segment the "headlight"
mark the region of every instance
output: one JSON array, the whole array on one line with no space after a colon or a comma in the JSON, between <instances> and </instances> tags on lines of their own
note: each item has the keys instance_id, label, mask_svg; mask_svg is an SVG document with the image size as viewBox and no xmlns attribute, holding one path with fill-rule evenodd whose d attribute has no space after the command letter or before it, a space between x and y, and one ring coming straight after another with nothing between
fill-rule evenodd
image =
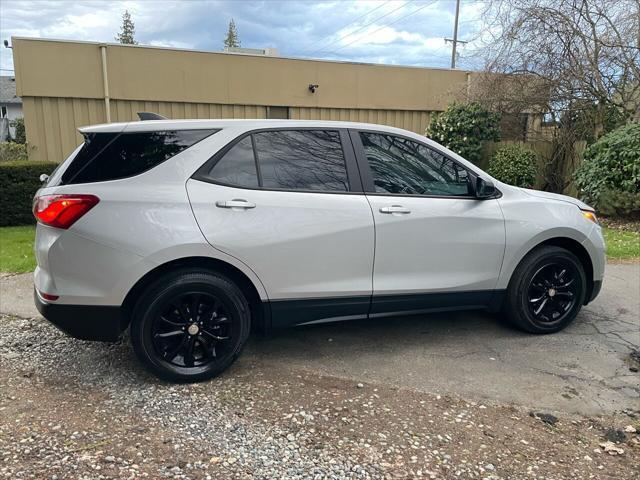
<instances>
[{"instance_id":1,"label":"headlight","mask_svg":"<svg viewBox=\"0 0 640 480\"><path fill-rule=\"evenodd\" d=\"M593 222L597 224L599 224L597 217L594 211L588 210L582 210L581 208L581 212L584 218Z\"/></svg>"}]
</instances>

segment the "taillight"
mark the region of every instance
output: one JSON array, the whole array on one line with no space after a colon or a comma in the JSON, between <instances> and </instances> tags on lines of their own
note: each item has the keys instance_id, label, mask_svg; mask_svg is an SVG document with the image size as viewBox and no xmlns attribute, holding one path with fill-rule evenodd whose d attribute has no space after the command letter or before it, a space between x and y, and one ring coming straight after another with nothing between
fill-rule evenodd
<instances>
[{"instance_id":1,"label":"taillight","mask_svg":"<svg viewBox=\"0 0 640 480\"><path fill-rule=\"evenodd\" d=\"M63 229L67 229L85 214L99 202L99 198L93 195L77 194L62 194L58 195L43 195L34 199L33 212L36 219L43 224L54 227Z\"/></svg>"}]
</instances>

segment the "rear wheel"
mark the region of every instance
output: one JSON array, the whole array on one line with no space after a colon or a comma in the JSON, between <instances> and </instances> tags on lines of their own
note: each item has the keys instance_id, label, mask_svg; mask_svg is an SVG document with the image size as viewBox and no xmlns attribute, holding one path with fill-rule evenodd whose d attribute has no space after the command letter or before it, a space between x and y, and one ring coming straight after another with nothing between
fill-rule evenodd
<instances>
[{"instance_id":1,"label":"rear wheel","mask_svg":"<svg viewBox=\"0 0 640 480\"><path fill-rule=\"evenodd\" d=\"M134 310L131 328L131 338L136 355L149 370L159 377L170 381L187 382L201 381L214 377L229 367L238 356L248 337L250 329L250 310L247 300L239 288L224 276L210 272L194 270L183 270L157 280L138 301Z\"/></svg>"},{"instance_id":2,"label":"rear wheel","mask_svg":"<svg viewBox=\"0 0 640 480\"><path fill-rule=\"evenodd\" d=\"M584 302L587 283L583 267L577 257L567 250L559 247L547 246L535 250L527 255L514 272L510 282L504 307L504 313L511 322L523 330L533 333L552 333L562 330L574 320Z\"/></svg>"}]
</instances>

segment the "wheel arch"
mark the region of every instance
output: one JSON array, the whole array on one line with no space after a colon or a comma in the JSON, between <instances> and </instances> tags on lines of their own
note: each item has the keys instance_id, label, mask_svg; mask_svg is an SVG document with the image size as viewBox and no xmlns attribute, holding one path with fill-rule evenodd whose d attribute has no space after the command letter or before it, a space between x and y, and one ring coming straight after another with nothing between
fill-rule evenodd
<instances>
[{"instance_id":1,"label":"wheel arch","mask_svg":"<svg viewBox=\"0 0 640 480\"><path fill-rule=\"evenodd\" d=\"M532 252L544 246L554 246L566 249L575 255L578 259L583 267L587 282L587 288L585 298L585 303L590 299L594 286L594 274L593 263L587 249L578 241L569 237L557 236L559 237L552 237L538 243L527 251L519 260L517 264L518 265L522 262L524 258Z\"/></svg>"},{"instance_id":2,"label":"wheel arch","mask_svg":"<svg viewBox=\"0 0 640 480\"><path fill-rule=\"evenodd\" d=\"M236 284L246 296L251 309L252 323L252 328L257 328L261 330L267 329L270 325L270 316L262 301L258 290L250 278L236 266L219 259L209 257L193 256L175 259L157 266L149 271L138 280L128 292L122 304L125 322L124 328L127 328L131 320L131 315L136 303L145 290L157 279L178 269L195 268L223 274Z\"/></svg>"}]
</instances>

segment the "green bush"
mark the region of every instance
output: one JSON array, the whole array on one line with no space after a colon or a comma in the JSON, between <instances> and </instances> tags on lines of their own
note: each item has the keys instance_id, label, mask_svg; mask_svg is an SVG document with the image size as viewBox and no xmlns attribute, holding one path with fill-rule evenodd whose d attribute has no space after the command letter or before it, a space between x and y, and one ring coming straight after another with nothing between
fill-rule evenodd
<instances>
[{"instance_id":1,"label":"green bush","mask_svg":"<svg viewBox=\"0 0 640 480\"><path fill-rule=\"evenodd\" d=\"M610 214L629 216L640 216L640 123L631 123L615 130L605 135L585 150L583 164L576 170L575 180L582 199L602 212L615 212Z\"/></svg>"},{"instance_id":2,"label":"green bush","mask_svg":"<svg viewBox=\"0 0 640 480\"><path fill-rule=\"evenodd\" d=\"M12 120L12 125L15 129L15 135L14 142L21 144L26 144L26 133L25 129L24 118L16 118L13 122Z\"/></svg>"},{"instance_id":3,"label":"green bush","mask_svg":"<svg viewBox=\"0 0 640 480\"><path fill-rule=\"evenodd\" d=\"M430 138L462 156L472 162L477 163L481 157L483 143L487 141L500 141L500 114L489 111L478 103L452 104L443 112L435 117L427 129L426 135Z\"/></svg>"},{"instance_id":4,"label":"green bush","mask_svg":"<svg viewBox=\"0 0 640 480\"><path fill-rule=\"evenodd\" d=\"M533 151L527 149L519 145L509 145L496 151L490 160L487 172L496 179L508 184L520 187L531 188L535 184L537 170L536 155Z\"/></svg>"},{"instance_id":5,"label":"green bush","mask_svg":"<svg viewBox=\"0 0 640 480\"><path fill-rule=\"evenodd\" d=\"M613 190L605 190L600 193L598 205L598 213L604 216L615 217L627 217L629 216L640 217L640 193L625 192Z\"/></svg>"},{"instance_id":6,"label":"green bush","mask_svg":"<svg viewBox=\"0 0 640 480\"><path fill-rule=\"evenodd\" d=\"M25 145L12 142L0 142L0 163L10 161L27 161L27 151Z\"/></svg>"},{"instance_id":7,"label":"green bush","mask_svg":"<svg viewBox=\"0 0 640 480\"><path fill-rule=\"evenodd\" d=\"M0 163L0 211L4 212L0 218L0 227L34 223L32 212L32 202L34 194L41 186L40 175L44 173L49 174L57 167L58 163L48 162L22 162Z\"/></svg>"}]
</instances>

